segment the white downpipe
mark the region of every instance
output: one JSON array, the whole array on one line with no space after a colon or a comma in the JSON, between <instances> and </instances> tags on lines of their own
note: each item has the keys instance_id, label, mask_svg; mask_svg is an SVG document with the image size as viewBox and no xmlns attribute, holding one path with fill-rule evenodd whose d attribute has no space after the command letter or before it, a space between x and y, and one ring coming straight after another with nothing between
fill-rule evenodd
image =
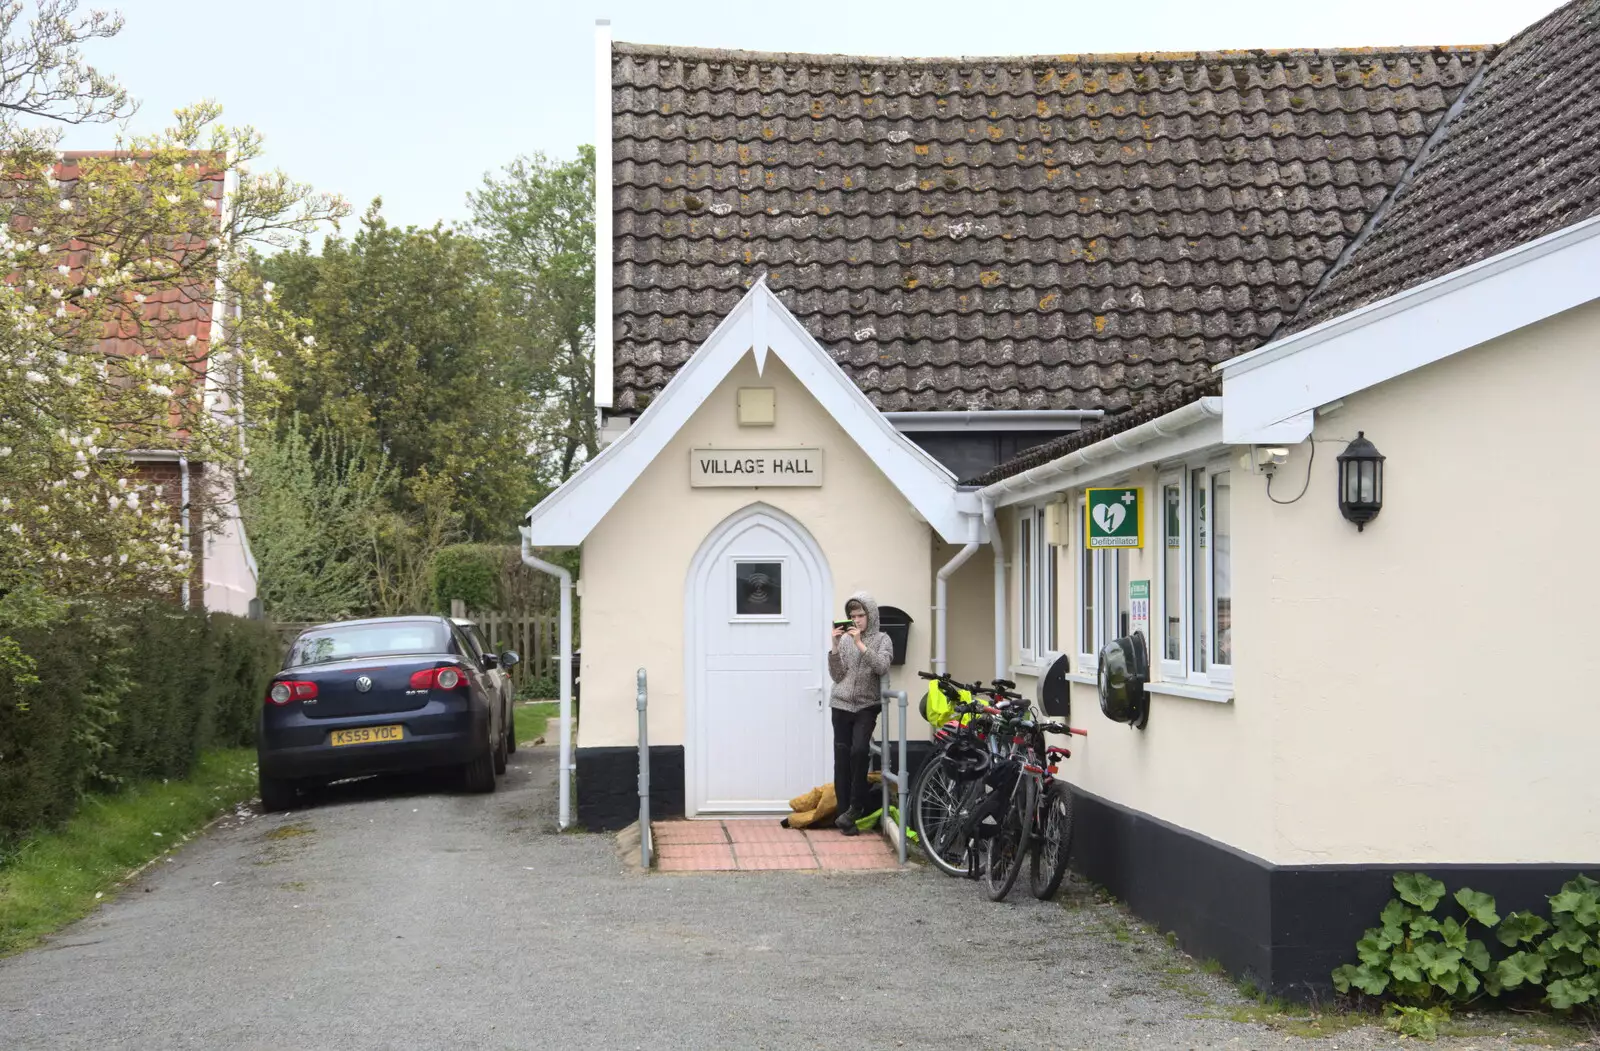
<instances>
[{"instance_id":1,"label":"white downpipe","mask_svg":"<svg viewBox=\"0 0 1600 1051\"><path fill-rule=\"evenodd\" d=\"M572 673L572 581L570 571L533 556L527 526L519 528L522 535L521 556L523 562L530 567L558 578L560 583L559 662L560 700L559 717L558 796L559 800L558 829L563 831L571 825L571 783L575 767L572 761Z\"/></svg>"},{"instance_id":2,"label":"white downpipe","mask_svg":"<svg viewBox=\"0 0 1600 1051\"><path fill-rule=\"evenodd\" d=\"M180 454L177 461L179 466L180 482L181 550L186 553L191 552L190 527L190 476L188 462L186 456ZM182 607L187 610L191 602L192 558L185 560L185 571L181 586L181 595Z\"/></svg>"},{"instance_id":3,"label":"white downpipe","mask_svg":"<svg viewBox=\"0 0 1600 1051\"><path fill-rule=\"evenodd\" d=\"M1007 603L1006 598L1008 565L1006 561L1004 541L996 520L994 497L980 494L982 498L982 518L988 530L994 555L994 590L995 678L1009 678L1009 653L1007 641Z\"/></svg>"},{"instance_id":4,"label":"white downpipe","mask_svg":"<svg viewBox=\"0 0 1600 1051\"><path fill-rule=\"evenodd\" d=\"M937 572L935 604L934 610L936 638L933 664L935 674L944 674L947 669L948 578L974 554L980 545L980 520L974 517L969 520L970 540Z\"/></svg>"}]
</instances>

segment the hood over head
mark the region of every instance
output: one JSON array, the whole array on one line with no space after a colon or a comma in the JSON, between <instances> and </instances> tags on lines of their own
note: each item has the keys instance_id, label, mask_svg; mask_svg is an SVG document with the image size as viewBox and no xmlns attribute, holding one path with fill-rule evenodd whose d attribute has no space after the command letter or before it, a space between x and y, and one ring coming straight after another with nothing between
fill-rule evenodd
<instances>
[{"instance_id":1,"label":"hood over head","mask_svg":"<svg viewBox=\"0 0 1600 1051\"><path fill-rule=\"evenodd\" d=\"M867 622L866 633L871 633L879 631L879 611L877 602L869 592L859 591L850 596L845 606L847 617L849 608L851 602L860 602L867 614Z\"/></svg>"}]
</instances>

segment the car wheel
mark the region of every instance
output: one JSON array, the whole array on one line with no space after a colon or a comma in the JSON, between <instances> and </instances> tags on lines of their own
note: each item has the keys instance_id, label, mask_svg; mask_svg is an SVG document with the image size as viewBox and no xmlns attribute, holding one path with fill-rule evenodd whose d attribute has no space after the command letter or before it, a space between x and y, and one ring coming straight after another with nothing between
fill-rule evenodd
<instances>
[{"instance_id":1,"label":"car wheel","mask_svg":"<svg viewBox=\"0 0 1600 1051\"><path fill-rule=\"evenodd\" d=\"M494 764L494 749L486 748L479 756L465 764L462 769L462 780L465 790L472 793L489 793L495 791L496 783Z\"/></svg>"},{"instance_id":2,"label":"car wheel","mask_svg":"<svg viewBox=\"0 0 1600 1051\"><path fill-rule=\"evenodd\" d=\"M291 781L258 774L259 792L263 811L270 813L291 809L296 803L298 794L295 784Z\"/></svg>"}]
</instances>

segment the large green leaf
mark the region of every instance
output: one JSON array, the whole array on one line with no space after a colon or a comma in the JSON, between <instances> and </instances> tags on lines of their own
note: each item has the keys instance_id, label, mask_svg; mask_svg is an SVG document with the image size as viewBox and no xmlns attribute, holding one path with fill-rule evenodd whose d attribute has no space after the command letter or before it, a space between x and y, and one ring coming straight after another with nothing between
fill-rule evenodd
<instances>
[{"instance_id":1,"label":"large green leaf","mask_svg":"<svg viewBox=\"0 0 1600 1051\"><path fill-rule=\"evenodd\" d=\"M1550 899L1550 912L1566 912L1585 926L1593 926L1600 921L1600 897L1595 896L1594 891L1582 891L1582 889L1563 889L1562 893ZM1574 885L1568 884L1568 888Z\"/></svg>"},{"instance_id":2,"label":"large green leaf","mask_svg":"<svg viewBox=\"0 0 1600 1051\"><path fill-rule=\"evenodd\" d=\"M1372 937L1367 937L1360 940L1356 946L1358 958L1365 964L1381 967L1387 964L1389 957L1389 951L1392 946L1386 945Z\"/></svg>"},{"instance_id":3,"label":"large green leaf","mask_svg":"<svg viewBox=\"0 0 1600 1051\"><path fill-rule=\"evenodd\" d=\"M1470 970L1463 969L1460 973L1463 995L1469 997L1476 993L1480 987L1481 983L1477 974ZM1499 995L1495 993L1491 995Z\"/></svg>"},{"instance_id":4,"label":"large green leaf","mask_svg":"<svg viewBox=\"0 0 1600 1051\"><path fill-rule=\"evenodd\" d=\"M1440 922L1428 915L1420 915L1412 920L1409 926L1409 933L1413 940L1420 939L1423 935L1441 931Z\"/></svg>"},{"instance_id":5,"label":"large green leaf","mask_svg":"<svg viewBox=\"0 0 1600 1051\"><path fill-rule=\"evenodd\" d=\"M1390 962L1390 970L1395 978L1404 981L1419 982L1423 981L1422 963L1415 952L1398 952L1393 955Z\"/></svg>"},{"instance_id":6,"label":"large green leaf","mask_svg":"<svg viewBox=\"0 0 1600 1051\"><path fill-rule=\"evenodd\" d=\"M1474 939L1467 943L1463 950L1463 959L1473 968L1480 972L1487 972L1491 965L1490 955L1485 945L1482 941Z\"/></svg>"},{"instance_id":7,"label":"large green leaf","mask_svg":"<svg viewBox=\"0 0 1600 1051\"><path fill-rule=\"evenodd\" d=\"M1437 980L1449 973L1455 972L1462 958L1462 951L1437 942L1426 942L1419 945L1414 954L1430 979Z\"/></svg>"},{"instance_id":8,"label":"large green leaf","mask_svg":"<svg viewBox=\"0 0 1600 1051\"><path fill-rule=\"evenodd\" d=\"M1448 918L1439 925L1439 930L1445 944L1457 949L1465 950L1468 942L1466 927L1453 918Z\"/></svg>"},{"instance_id":9,"label":"large green leaf","mask_svg":"<svg viewBox=\"0 0 1600 1051\"><path fill-rule=\"evenodd\" d=\"M1397 873L1393 879L1393 884L1398 895L1403 901L1416 906L1426 912L1431 911L1445 895L1447 889L1443 883L1420 873Z\"/></svg>"},{"instance_id":10,"label":"large green leaf","mask_svg":"<svg viewBox=\"0 0 1600 1051\"><path fill-rule=\"evenodd\" d=\"M1576 953L1581 953L1584 948L1593 943L1589 934L1574 924L1564 923L1558 925L1558 929L1547 939L1547 944L1556 949L1566 950Z\"/></svg>"},{"instance_id":11,"label":"large green leaf","mask_svg":"<svg viewBox=\"0 0 1600 1051\"><path fill-rule=\"evenodd\" d=\"M1507 946L1512 946L1530 941L1550 928L1550 924L1540 916L1526 911L1519 911L1506 916L1497 927L1496 934L1501 943Z\"/></svg>"},{"instance_id":12,"label":"large green leaf","mask_svg":"<svg viewBox=\"0 0 1600 1051\"><path fill-rule=\"evenodd\" d=\"M1501 921L1496 909L1494 898L1486 893L1474 891L1463 887L1454 894L1455 899L1471 918L1487 927L1492 927Z\"/></svg>"},{"instance_id":13,"label":"large green leaf","mask_svg":"<svg viewBox=\"0 0 1600 1051\"><path fill-rule=\"evenodd\" d=\"M1594 976L1590 975L1581 978L1567 979L1559 979L1550 983L1546 988L1548 1002L1558 1010L1567 1010L1575 1006L1595 1000L1597 993L1597 982Z\"/></svg>"},{"instance_id":14,"label":"large green leaf","mask_svg":"<svg viewBox=\"0 0 1600 1051\"><path fill-rule=\"evenodd\" d=\"M1385 927L1399 927L1417 915L1416 910L1411 906L1397 899L1391 899L1386 905L1380 914L1380 922Z\"/></svg>"},{"instance_id":15,"label":"large green leaf","mask_svg":"<svg viewBox=\"0 0 1600 1051\"><path fill-rule=\"evenodd\" d=\"M1537 985L1544 974L1546 963L1543 957L1526 951L1518 951L1500 962L1496 971L1496 977L1500 986L1505 989L1515 989L1524 984Z\"/></svg>"},{"instance_id":16,"label":"large green leaf","mask_svg":"<svg viewBox=\"0 0 1600 1051\"><path fill-rule=\"evenodd\" d=\"M1360 966L1344 965L1334 971L1332 976L1335 987L1340 993L1347 993L1352 987L1373 996L1381 995L1387 988L1390 980L1387 972L1381 968L1364 965Z\"/></svg>"}]
</instances>

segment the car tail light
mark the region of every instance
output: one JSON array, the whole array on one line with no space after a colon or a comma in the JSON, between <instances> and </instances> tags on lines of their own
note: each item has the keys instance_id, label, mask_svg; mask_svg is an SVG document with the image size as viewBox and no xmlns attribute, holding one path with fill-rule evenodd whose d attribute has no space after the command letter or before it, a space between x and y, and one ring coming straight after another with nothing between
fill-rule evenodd
<instances>
[{"instance_id":1,"label":"car tail light","mask_svg":"<svg viewBox=\"0 0 1600 1051\"><path fill-rule=\"evenodd\" d=\"M270 688L267 700L278 705L283 705L295 700L308 700L318 698L318 688L316 683L305 681L279 681Z\"/></svg>"},{"instance_id":2,"label":"car tail light","mask_svg":"<svg viewBox=\"0 0 1600 1051\"><path fill-rule=\"evenodd\" d=\"M410 688L414 690L424 690L436 688L446 690L452 690L464 685L466 681L460 670L454 667L427 669L414 673L410 679Z\"/></svg>"}]
</instances>

